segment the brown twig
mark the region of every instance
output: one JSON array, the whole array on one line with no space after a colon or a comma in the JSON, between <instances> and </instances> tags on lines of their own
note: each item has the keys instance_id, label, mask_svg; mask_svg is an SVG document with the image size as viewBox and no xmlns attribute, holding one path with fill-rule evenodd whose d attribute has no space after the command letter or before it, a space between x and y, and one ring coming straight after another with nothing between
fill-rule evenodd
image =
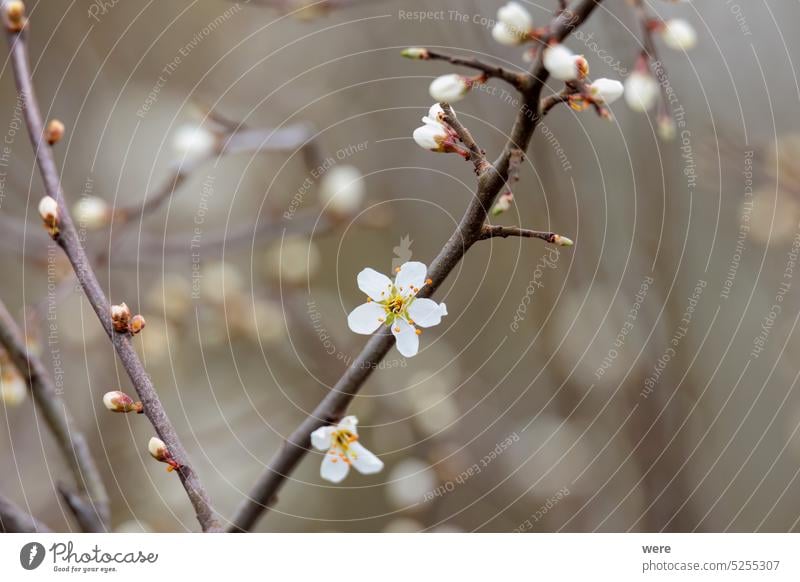
<instances>
[{"instance_id":1,"label":"brown twig","mask_svg":"<svg viewBox=\"0 0 800 582\"><path fill-rule=\"evenodd\" d=\"M438 60L445 61L451 64L471 68L482 72L487 77L500 79L510 84L518 90L523 90L527 76L525 73L516 73L508 70L500 66L492 65L474 57L466 58L450 55L425 49L425 55L421 60Z\"/></svg>"},{"instance_id":2,"label":"brown twig","mask_svg":"<svg viewBox=\"0 0 800 582\"><path fill-rule=\"evenodd\" d=\"M96 313L145 408L145 413L158 435L167 445L172 455L182 466L179 476L204 531L217 531L219 527L207 493L192 466L185 450L127 334L118 333L113 330L110 314L110 304L98 282L75 228L61 189L60 178L51 149L42 138L44 129L40 110L34 93L28 57L25 27L17 32L7 26L11 63L29 134L47 194L57 201L59 214L59 232L55 239L68 257L87 299ZM2 10L6 10L8 0L2 3Z\"/></svg>"},{"instance_id":3,"label":"brown twig","mask_svg":"<svg viewBox=\"0 0 800 582\"><path fill-rule=\"evenodd\" d=\"M537 238L549 243L564 246L571 246L571 241L560 235L552 232L548 232L525 229L515 226L484 225L479 240L484 240L497 237L505 238L510 237Z\"/></svg>"},{"instance_id":4,"label":"brown twig","mask_svg":"<svg viewBox=\"0 0 800 582\"><path fill-rule=\"evenodd\" d=\"M97 532L102 532L106 530L108 526L100 520L97 514L90 505L82 497L71 491L63 483L57 483L57 490L71 511L81 529L84 533Z\"/></svg>"},{"instance_id":5,"label":"brown twig","mask_svg":"<svg viewBox=\"0 0 800 582\"><path fill-rule=\"evenodd\" d=\"M476 175L481 176L490 166L489 162L486 160L485 153L477 144L475 140L469 131L458 119L449 104L445 103L440 103L444 113L444 120L446 124L450 126L457 135L459 139L467 148L469 152L469 156L467 160L472 162L474 166Z\"/></svg>"},{"instance_id":6,"label":"brown twig","mask_svg":"<svg viewBox=\"0 0 800 582\"><path fill-rule=\"evenodd\" d=\"M350 402L370 375L394 344L394 336L383 330L370 338L361 352L328 394L291 434L273 458L237 511L229 531L250 531L261 516L276 499L280 488L308 451L310 444L310 434L319 427L336 422L344 415ZM429 267L428 276L431 282L420 291L419 296L428 297L434 293L472 245L480 239L488 210L506 182L512 157L517 150L526 150L541 115L539 108L541 92L548 77L540 56L531 71L531 82L526 84L522 92L522 106L515 120L510 137L503 151L492 166L478 178L477 190L458 226ZM560 12L550 25L550 40L560 41L585 20L602 0L582 0L575 10Z\"/></svg>"},{"instance_id":7,"label":"brown twig","mask_svg":"<svg viewBox=\"0 0 800 582\"><path fill-rule=\"evenodd\" d=\"M103 531L103 525L108 524L110 515L108 496L86 440L56 389L41 360L28 349L24 336L4 304L0 300L0 341L10 360L27 382L35 403L43 413L45 420L73 474L78 490L86 494L90 499L86 509L95 515L99 527L91 531Z\"/></svg>"},{"instance_id":8,"label":"brown twig","mask_svg":"<svg viewBox=\"0 0 800 582\"><path fill-rule=\"evenodd\" d=\"M666 84L662 80L667 77L667 72L663 64L659 57L652 28L650 24L653 19L648 13L643 0L632 0L632 7L642 29L642 43L644 48L640 57L647 61L651 68L655 66L656 70L654 75L658 83L660 89L661 97L657 114L658 118L673 119L668 106L670 99Z\"/></svg>"},{"instance_id":9,"label":"brown twig","mask_svg":"<svg viewBox=\"0 0 800 582\"><path fill-rule=\"evenodd\" d=\"M24 511L0 493L0 532L7 533L50 533L51 529L28 513Z\"/></svg>"}]
</instances>

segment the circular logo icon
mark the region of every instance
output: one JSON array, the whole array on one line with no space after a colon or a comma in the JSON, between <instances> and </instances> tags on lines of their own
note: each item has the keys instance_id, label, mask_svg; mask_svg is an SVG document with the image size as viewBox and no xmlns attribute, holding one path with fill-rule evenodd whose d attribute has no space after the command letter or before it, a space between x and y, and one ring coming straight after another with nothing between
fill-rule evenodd
<instances>
[{"instance_id":1,"label":"circular logo icon","mask_svg":"<svg viewBox=\"0 0 800 582\"><path fill-rule=\"evenodd\" d=\"M45 549L43 545L37 542L30 542L23 546L20 552L20 562L23 568L27 570L32 570L41 565L45 557Z\"/></svg>"}]
</instances>

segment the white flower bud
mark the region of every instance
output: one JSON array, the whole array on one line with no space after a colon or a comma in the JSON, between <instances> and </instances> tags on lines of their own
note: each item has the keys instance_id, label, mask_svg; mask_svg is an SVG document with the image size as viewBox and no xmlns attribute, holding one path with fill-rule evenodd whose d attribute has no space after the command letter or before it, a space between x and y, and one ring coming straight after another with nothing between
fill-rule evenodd
<instances>
[{"instance_id":1,"label":"white flower bud","mask_svg":"<svg viewBox=\"0 0 800 582\"><path fill-rule=\"evenodd\" d=\"M491 211L491 215L495 216L499 215L509 210L513 201L513 192L507 191L500 196Z\"/></svg>"},{"instance_id":2,"label":"white flower bud","mask_svg":"<svg viewBox=\"0 0 800 582\"><path fill-rule=\"evenodd\" d=\"M664 141L670 141L674 139L676 134L676 129L674 119L668 114L664 114L658 116L657 123L657 131L660 138Z\"/></svg>"},{"instance_id":3,"label":"white flower bud","mask_svg":"<svg viewBox=\"0 0 800 582\"><path fill-rule=\"evenodd\" d=\"M197 161L211 156L214 152L218 144L217 136L212 132L203 126L183 125L178 128L173 137L173 147L177 155L187 158L190 161Z\"/></svg>"},{"instance_id":4,"label":"white flower bud","mask_svg":"<svg viewBox=\"0 0 800 582\"><path fill-rule=\"evenodd\" d=\"M502 22L498 22L493 26L491 33L495 41L501 44L509 46L515 46L521 44L524 40L522 36L518 34L511 28Z\"/></svg>"},{"instance_id":5,"label":"white flower bud","mask_svg":"<svg viewBox=\"0 0 800 582\"><path fill-rule=\"evenodd\" d=\"M681 19L672 19L665 22L662 31L662 36L665 43L671 48L677 50L688 50L694 47L697 41L697 36L695 31L691 24L685 20Z\"/></svg>"},{"instance_id":6,"label":"white flower bud","mask_svg":"<svg viewBox=\"0 0 800 582\"><path fill-rule=\"evenodd\" d=\"M591 95L598 101L605 104L609 104L620 98L624 92L624 87L622 83L616 80L601 78L594 81L589 87Z\"/></svg>"},{"instance_id":7,"label":"white flower bud","mask_svg":"<svg viewBox=\"0 0 800 582\"><path fill-rule=\"evenodd\" d=\"M631 109L638 112L644 112L650 110L656 103L659 93L659 85L656 79L648 72L634 71L628 78L625 83L625 100Z\"/></svg>"},{"instance_id":8,"label":"white flower bud","mask_svg":"<svg viewBox=\"0 0 800 582\"><path fill-rule=\"evenodd\" d=\"M59 219L59 212L58 205L55 199L49 196L44 196L40 201L38 208L39 213L49 233L53 236L58 233Z\"/></svg>"},{"instance_id":9,"label":"white flower bud","mask_svg":"<svg viewBox=\"0 0 800 582\"><path fill-rule=\"evenodd\" d=\"M427 116L422 118L423 123L443 124L445 114L444 110L439 103L435 103L434 105L430 107L429 111ZM456 118L455 110L451 107L452 116Z\"/></svg>"},{"instance_id":10,"label":"white flower bud","mask_svg":"<svg viewBox=\"0 0 800 582\"><path fill-rule=\"evenodd\" d=\"M81 226L94 231L107 225L110 217L110 212L107 202L102 198L95 196L86 196L78 201L73 208L73 213L76 221Z\"/></svg>"},{"instance_id":11,"label":"white flower bud","mask_svg":"<svg viewBox=\"0 0 800 582\"><path fill-rule=\"evenodd\" d=\"M447 74L436 78L430 85L429 92L435 101L449 103L459 101L468 93L471 87L470 83L464 76L456 74Z\"/></svg>"},{"instance_id":12,"label":"white flower bud","mask_svg":"<svg viewBox=\"0 0 800 582\"><path fill-rule=\"evenodd\" d=\"M533 19L527 9L518 2L512 1L498 9L497 17L499 21L516 33L528 33L533 27Z\"/></svg>"},{"instance_id":13,"label":"white flower bud","mask_svg":"<svg viewBox=\"0 0 800 582\"><path fill-rule=\"evenodd\" d=\"M582 55L576 55L568 48L560 43L546 47L543 56L543 63L548 72L556 79L563 81L570 81L585 77L588 72L588 64Z\"/></svg>"},{"instance_id":14,"label":"white flower bud","mask_svg":"<svg viewBox=\"0 0 800 582\"><path fill-rule=\"evenodd\" d=\"M424 123L426 124L415 129L413 133L413 138L418 145L424 149L436 152L445 152L445 141L450 136L447 130L441 123Z\"/></svg>"},{"instance_id":15,"label":"white flower bud","mask_svg":"<svg viewBox=\"0 0 800 582\"><path fill-rule=\"evenodd\" d=\"M7 29L11 32L20 32L24 27L26 22L25 9L24 3L20 0L11 0L3 4L3 18Z\"/></svg>"},{"instance_id":16,"label":"white flower bud","mask_svg":"<svg viewBox=\"0 0 800 582\"><path fill-rule=\"evenodd\" d=\"M48 122L45 131L45 137L49 145L53 145L59 142L63 138L65 131L65 126L59 119L53 119Z\"/></svg>"},{"instance_id":17,"label":"white flower bud","mask_svg":"<svg viewBox=\"0 0 800 582\"><path fill-rule=\"evenodd\" d=\"M129 396L123 392L119 391L110 391L103 395L103 403L107 409L113 412L122 413L136 412L139 413L143 413L143 406L141 402L136 402Z\"/></svg>"},{"instance_id":18,"label":"white flower bud","mask_svg":"<svg viewBox=\"0 0 800 582\"><path fill-rule=\"evenodd\" d=\"M148 450L151 456L157 460L162 462L166 462L169 457L169 453L165 443L160 439L156 437L152 437L148 444Z\"/></svg>"},{"instance_id":19,"label":"white flower bud","mask_svg":"<svg viewBox=\"0 0 800 582\"><path fill-rule=\"evenodd\" d=\"M322 178L320 185L320 200L327 210L340 215L352 215L359 209L365 196L365 188L361 172L355 167L351 165L337 165L330 169Z\"/></svg>"}]
</instances>

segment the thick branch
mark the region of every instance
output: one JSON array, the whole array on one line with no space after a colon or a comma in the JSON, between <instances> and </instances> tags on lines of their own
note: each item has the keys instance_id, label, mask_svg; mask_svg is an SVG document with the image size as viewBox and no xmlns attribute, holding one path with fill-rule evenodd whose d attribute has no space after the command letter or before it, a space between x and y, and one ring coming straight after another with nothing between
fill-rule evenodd
<instances>
[{"instance_id":1,"label":"thick branch","mask_svg":"<svg viewBox=\"0 0 800 582\"><path fill-rule=\"evenodd\" d=\"M83 248L61 191L60 178L51 149L43 139L43 126L41 114L33 89L29 65L24 28L22 32L7 31L14 74L28 129L47 194L58 201L60 232L56 239L71 263L81 287L109 337L145 409L145 413L159 436L167 445L172 455L183 467L178 473L204 531L219 530L218 525L206 491L192 467L185 450L161 403L150 379L133 347L129 336L114 332L110 316L110 304L100 285Z\"/></svg>"},{"instance_id":2,"label":"thick branch","mask_svg":"<svg viewBox=\"0 0 800 582\"><path fill-rule=\"evenodd\" d=\"M311 432L320 427L337 421L344 415L351 400L393 345L394 337L384 331L370 339L352 364L328 394L313 411L293 432L273 458L247 498L238 509L230 531L250 531L259 518L275 500L279 489L309 449ZM427 297L434 293L472 245L480 238L488 210L507 180L511 158L516 150L526 150L539 119L539 99L548 74L539 56L531 71L532 79L523 92L523 104L514 124L510 140L494 165L479 177L477 191L458 226L431 264L427 273L432 282L420 291L419 296ZM560 12L551 24L551 38L560 41L587 18L602 0L583 0L574 11Z\"/></svg>"},{"instance_id":3,"label":"thick branch","mask_svg":"<svg viewBox=\"0 0 800 582\"><path fill-rule=\"evenodd\" d=\"M526 75L523 73L516 73L499 66L486 63L474 57L466 58L454 56L425 49L425 55L421 60L442 60L454 65L462 66L474 69L482 72L487 77L500 79L510 84L514 87L520 90L524 87Z\"/></svg>"},{"instance_id":4,"label":"thick branch","mask_svg":"<svg viewBox=\"0 0 800 582\"><path fill-rule=\"evenodd\" d=\"M50 528L45 525L34 517L17 506L7 498L0 494L0 532L7 533L51 533Z\"/></svg>"}]
</instances>

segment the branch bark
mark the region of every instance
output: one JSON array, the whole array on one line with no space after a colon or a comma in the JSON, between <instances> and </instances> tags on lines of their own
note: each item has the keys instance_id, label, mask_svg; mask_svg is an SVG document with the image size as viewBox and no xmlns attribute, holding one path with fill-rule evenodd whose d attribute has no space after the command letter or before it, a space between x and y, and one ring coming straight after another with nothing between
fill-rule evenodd
<instances>
[{"instance_id":1,"label":"branch bark","mask_svg":"<svg viewBox=\"0 0 800 582\"><path fill-rule=\"evenodd\" d=\"M51 529L28 513L24 511L0 493L0 532L7 533L51 533Z\"/></svg>"},{"instance_id":2,"label":"branch bark","mask_svg":"<svg viewBox=\"0 0 800 582\"><path fill-rule=\"evenodd\" d=\"M4 304L0 300L0 342L17 370L25 377L36 404L43 413L45 420L74 476L78 489L89 497L88 511L93 511L98 526L93 531L101 531L109 522L110 513L108 496L84 435L78 428L65 403L56 390L41 360L29 351L24 338L16 323Z\"/></svg>"},{"instance_id":3,"label":"branch bark","mask_svg":"<svg viewBox=\"0 0 800 582\"><path fill-rule=\"evenodd\" d=\"M207 493L189 460L186 452L134 348L128 335L117 333L113 330L110 315L110 304L98 282L75 228L61 189L60 178L51 149L43 138L44 128L40 111L34 92L30 71L26 38L27 24L19 33L7 28L11 62L26 124L47 194L58 202L60 232L54 239L64 251L89 302L96 313L144 406L145 413L158 435L166 444L175 460L182 466L178 474L204 531L218 531L219 527ZM3 2L2 8L5 12L7 2Z\"/></svg>"},{"instance_id":4,"label":"branch bark","mask_svg":"<svg viewBox=\"0 0 800 582\"><path fill-rule=\"evenodd\" d=\"M447 62L454 65L468 67L482 72L487 77L500 79L510 84L519 90L523 89L525 82L526 75L523 73L516 73L499 66L486 63L474 57L466 58L450 55L426 49L426 56L421 60L439 60Z\"/></svg>"},{"instance_id":5,"label":"branch bark","mask_svg":"<svg viewBox=\"0 0 800 582\"><path fill-rule=\"evenodd\" d=\"M309 450L311 432L322 426L337 422L344 414L351 400L394 344L394 336L384 331L371 337L351 366L309 416L294 430L274 457L236 513L229 531L250 531L262 515L276 499L279 489ZM542 115L539 106L541 93L548 76L540 53L522 90L522 105L513 126L510 138L495 163L479 176L477 190L458 226L430 265L428 273L431 283L422 288L418 296L427 297L434 293L472 245L481 238L488 210L508 179L511 158L521 150L526 151L534 130ZM583 0L574 11L561 11L551 23L549 40L561 41L587 18L602 0Z\"/></svg>"}]
</instances>

